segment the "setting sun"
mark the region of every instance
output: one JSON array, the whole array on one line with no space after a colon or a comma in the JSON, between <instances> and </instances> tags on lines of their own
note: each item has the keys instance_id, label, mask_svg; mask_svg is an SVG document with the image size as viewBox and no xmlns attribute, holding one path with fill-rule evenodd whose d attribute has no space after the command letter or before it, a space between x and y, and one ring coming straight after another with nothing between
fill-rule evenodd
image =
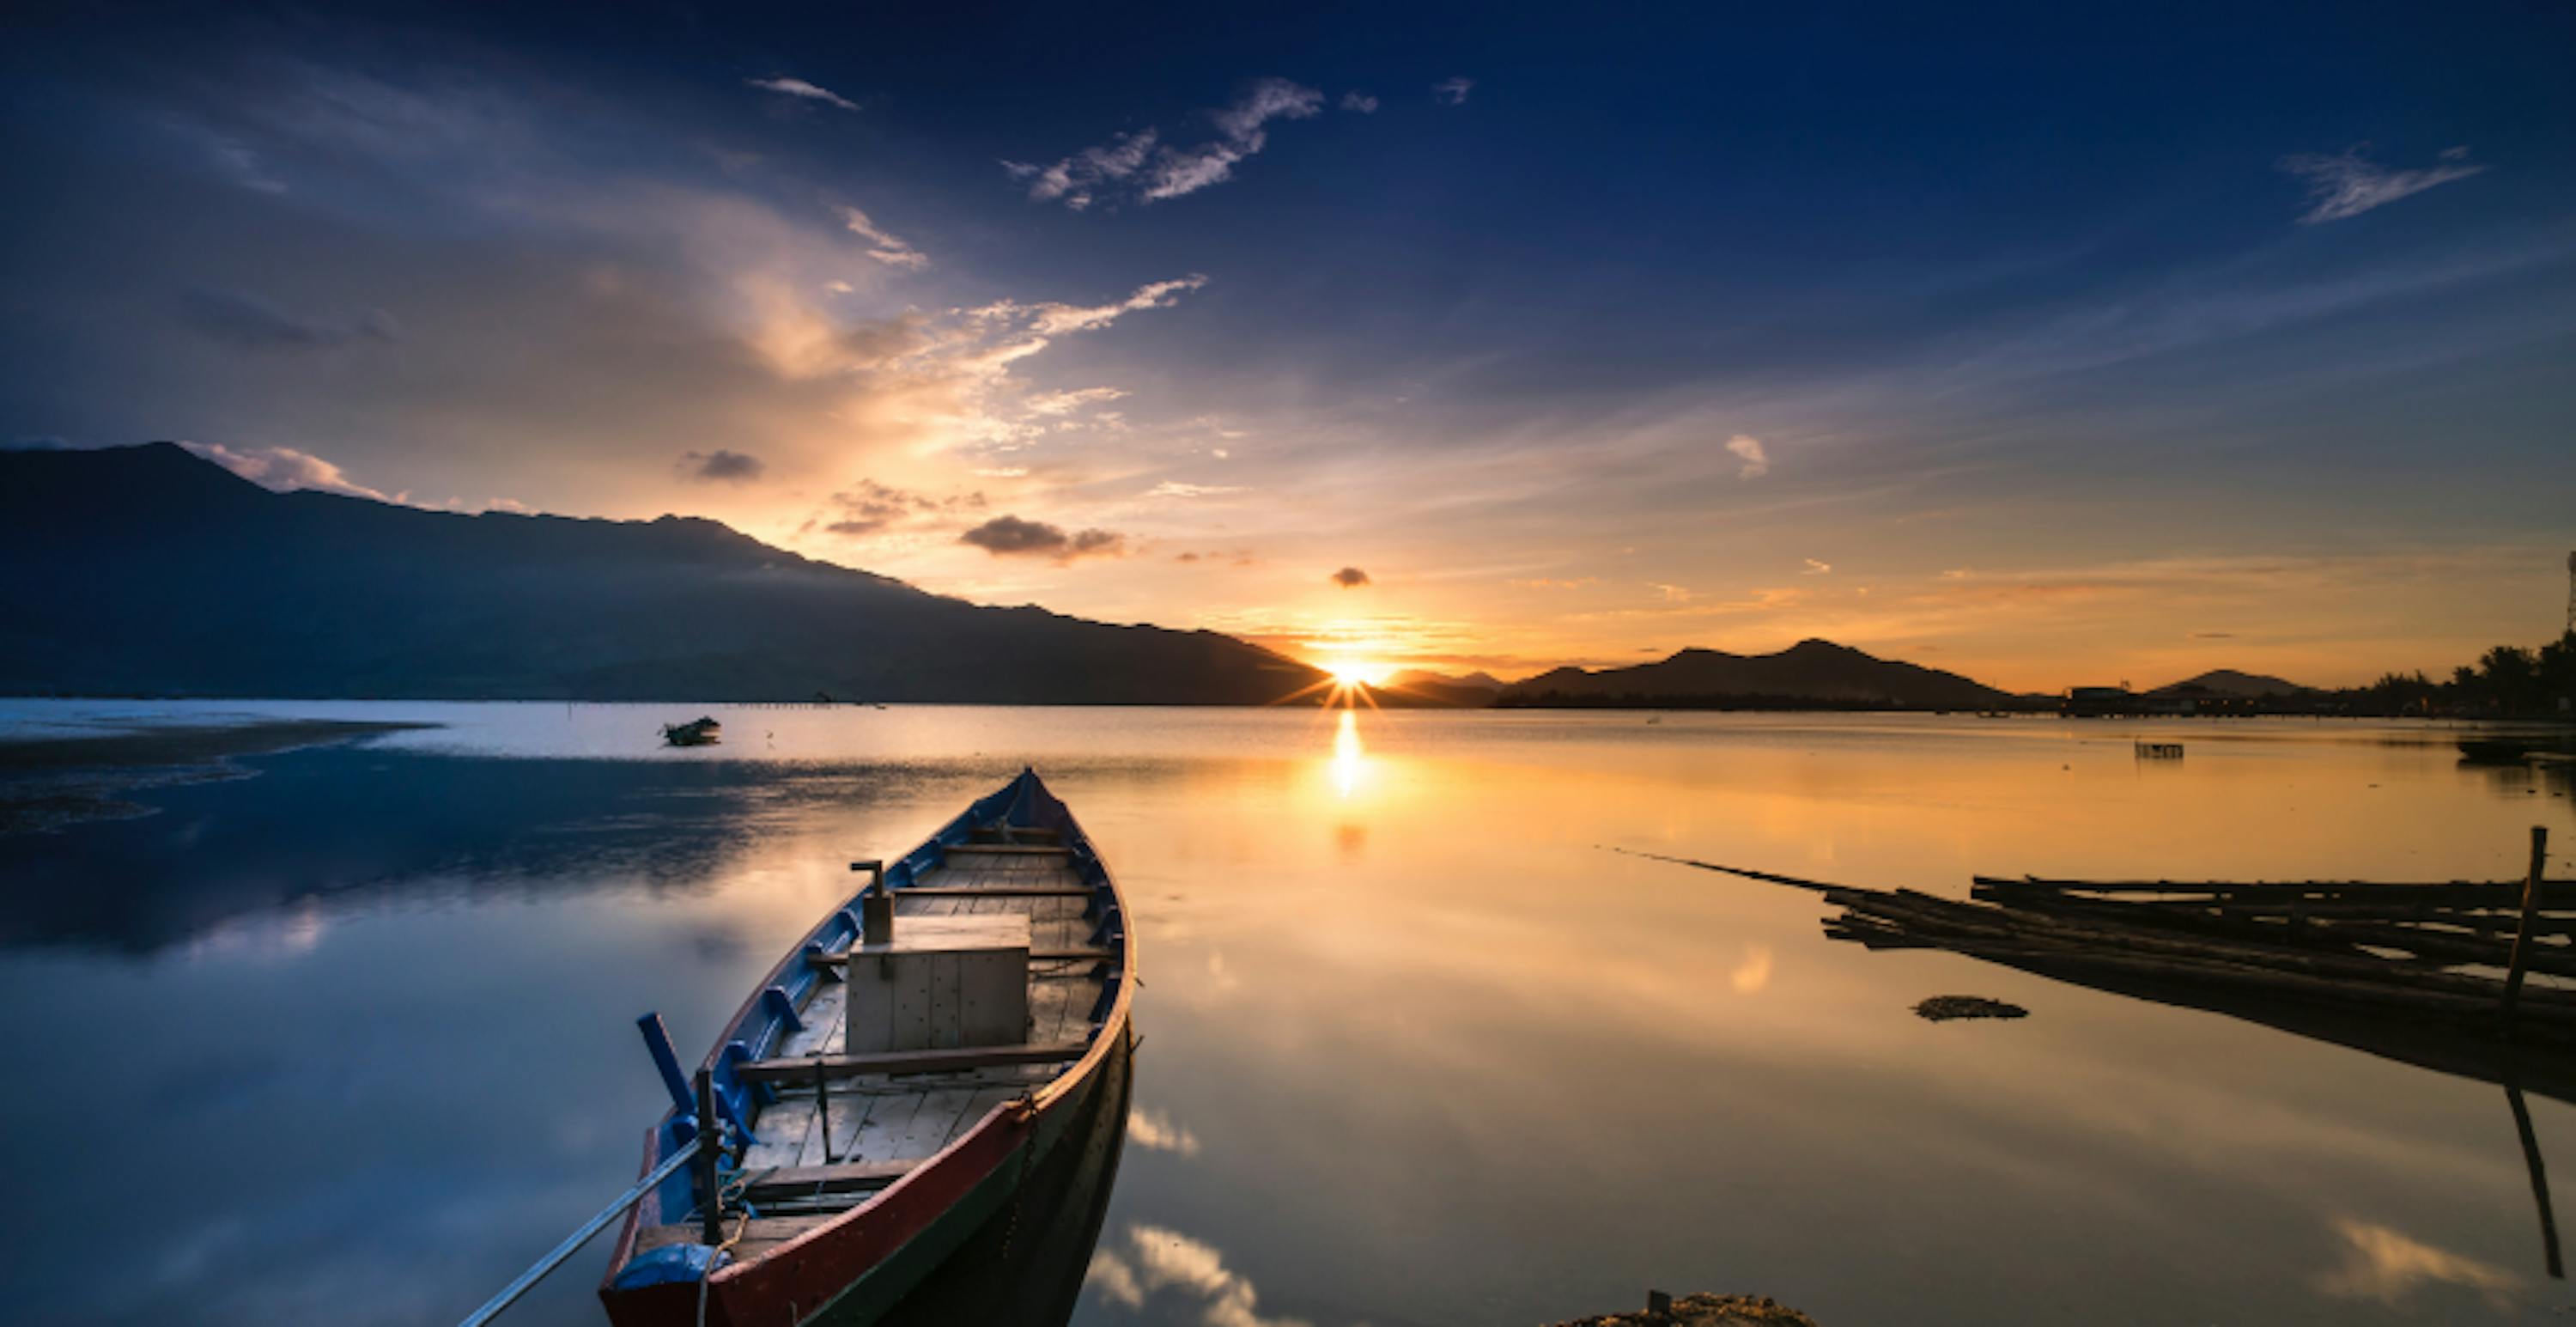
<instances>
[{"instance_id":1,"label":"setting sun","mask_svg":"<svg viewBox=\"0 0 2576 1327\"><path fill-rule=\"evenodd\" d=\"M1382 685L1392 670L1384 664L1336 659L1321 665L1343 687Z\"/></svg>"}]
</instances>

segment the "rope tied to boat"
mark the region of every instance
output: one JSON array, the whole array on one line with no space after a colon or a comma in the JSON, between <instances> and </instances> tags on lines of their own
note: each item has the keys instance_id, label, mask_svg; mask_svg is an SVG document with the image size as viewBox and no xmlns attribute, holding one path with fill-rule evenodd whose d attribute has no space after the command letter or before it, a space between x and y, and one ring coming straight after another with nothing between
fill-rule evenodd
<instances>
[{"instance_id":1,"label":"rope tied to boat","mask_svg":"<svg viewBox=\"0 0 2576 1327\"><path fill-rule=\"evenodd\" d=\"M705 1327L711 1281L721 1259L729 1256L746 1232L752 1212L746 1203L732 1235L716 1246L714 1255L709 1258L707 1271L700 1277L696 1311L696 1327Z\"/></svg>"}]
</instances>

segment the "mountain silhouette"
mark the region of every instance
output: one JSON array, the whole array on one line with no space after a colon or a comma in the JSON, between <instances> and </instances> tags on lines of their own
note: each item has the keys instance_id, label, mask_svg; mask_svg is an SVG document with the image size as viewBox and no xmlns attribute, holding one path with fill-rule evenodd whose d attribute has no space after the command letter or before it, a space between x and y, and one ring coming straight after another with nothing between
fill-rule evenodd
<instances>
[{"instance_id":1,"label":"mountain silhouette","mask_svg":"<svg viewBox=\"0 0 2576 1327\"><path fill-rule=\"evenodd\" d=\"M1324 680L1316 669L1219 633L1096 623L1028 607L984 607L773 548L712 520L667 516L649 521L438 512L316 491L272 492L169 442L105 449L0 452L0 693L296 698L808 700L823 692L840 699L1008 703L1267 703Z\"/></svg>"},{"instance_id":2,"label":"mountain silhouette","mask_svg":"<svg viewBox=\"0 0 2576 1327\"><path fill-rule=\"evenodd\" d=\"M2231 669L2217 669L2149 691L2150 696L2213 694L2235 698L2264 698L2299 695L2312 689L2275 676L2251 674Z\"/></svg>"},{"instance_id":3,"label":"mountain silhouette","mask_svg":"<svg viewBox=\"0 0 2576 1327\"><path fill-rule=\"evenodd\" d=\"M1684 649L1658 662L1595 671L1566 666L1522 680L1505 689L1500 701L1506 704L1674 704L1717 703L1731 700L1804 701L1838 705L1904 708L1980 708L2013 705L2019 698L1956 674L1878 657L1821 639L1808 639L1775 654L1739 655L1701 648Z\"/></svg>"}]
</instances>

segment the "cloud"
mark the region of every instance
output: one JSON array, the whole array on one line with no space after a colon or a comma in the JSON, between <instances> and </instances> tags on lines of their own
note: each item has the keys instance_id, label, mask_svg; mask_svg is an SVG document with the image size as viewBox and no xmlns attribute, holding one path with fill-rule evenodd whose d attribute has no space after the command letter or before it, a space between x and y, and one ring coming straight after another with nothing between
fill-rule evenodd
<instances>
[{"instance_id":1,"label":"cloud","mask_svg":"<svg viewBox=\"0 0 2576 1327\"><path fill-rule=\"evenodd\" d=\"M179 446L242 477L279 492L309 489L391 503L403 502L405 495L392 495L352 482L338 465L306 452L284 447L234 449L223 445L182 441Z\"/></svg>"},{"instance_id":2,"label":"cloud","mask_svg":"<svg viewBox=\"0 0 2576 1327\"><path fill-rule=\"evenodd\" d=\"M976 317L998 319L1025 318L1031 331L1042 337L1096 329L1129 313L1174 306L1180 293L1205 287L1209 279L1203 274L1192 274L1184 277L1151 283L1139 288L1124 300L1105 305L1079 306L1053 302L1023 305L1006 300L974 311Z\"/></svg>"},{"instance_id":3,"label":"cloud","mask_svg":"<svg viewBox=\"0 0 2576 1327\"><path fill-rule=\"evenodd\" d=\"M1380 108L1380 102L1377 97L1354 90L1344 93L1338 103L1341 109L1362 114L1373 114Z\"/></svg>"},{"instance_id":4,"label":"cloud","mask_svg":"<svg viewBox=\"0 0 2576 1327\"><path fill-rule=\"evenodd\" d=\"M1158 153L1144 185L1143 200L1149 202L1179 197L1230 179L1234 166L1267 146L1267 122L1273 119L1303 119L1318 114L1323 104L1322 93L1282 79L1261 79L1245 95L1213 117L1223 137L1188 149L1165 148Z\"/></svg>"},{"instance_id":5,"label":"cloud","mask_svg":"<svg viewBox=\"0 0 2576 1327\"><path fill-rule=\"evenodd\" d=\"M184 324L210 339L246 349L291 351L335 347L363 339L389 343L400 339L400 329L390 314L380 309L371 309L348 319L297 315L260 296L240 290L193 286L181 296L180 315Z\"/></svg>"},{"instance_id":6,"label":"cloud","mask_svg":"<svg viewBox=\"0 0 2576 1327\"><path fill-rule=\"evenodd\" d=\"M1832 564L1813 558L1804 559L1806 570L1801 574L1812 575L1821 575L1830 574L1833 569Z\"/></svg>"},{"instance_id":7,"label":"cloud","mask_svg":"<svg viewBox=\"0 0 2576 1327\"><path fill-rule=\"evenodd\" d=\"M1432 86L1435 98L1444 104L1453 106L1465 103L1475 84L1475 80L1462 76L1454 76Z\"/></svg>"},{"instance_id":8,"label":"cloud","mask_svg":"<svg viewBox=\"0 0 2576 1327\"><path fill-rule=\"evenodd\" d=\"M746 80L747 85L784 96L826 104L845 111L856 112L861 109L858 105L828 89L802 79L781 76L767 79Z\"/></svg>"},{"instance_id":9,"label":"cloud","mask_svg":"<svg viewBox=\"0 0 2576 1327\"><path fill-rule=\"evenodd\" d=\"M239 139L225 134L182 129L182 132L198 138L209 159L219 172L244 189L274 195L287 193L287 186L273 175L257 152Z\"/></svg>"},{"instance_id":10,"label":"cloud","mask_svg":"<svg viewBox=\"0 0 2576 1327\"><path fill-rule=\"evenodd\" d=\"M916 271L930 266L928 257L903 240L879 228L860 208L844 206L841 210L846 228L877 246L869 249L869 257L887 266Z\"/></svg>"},{"instance_id":11,"label":"cloud","mask_svg":"<svg viewBox=\"0 0 2576 1327\"><path fill-rule=\"evenodd\" d=\"M1760 477L1768 472L1770 464L1764 444L1758 439L1748 435L1737 434L1728 440L1725 449L1743 461L1738 477L1748 480Z\"/></svg>"},{"instance_id":12,"label":"cloud","mask_svg":"<svg viewBox=\"0 0 2576 1327\"><path fill-rule=\"evenodd\" d=\"M987 504L981 491L941 498L897 488L872 479L861 479L848 489L832 494L825 509L807 521L807 531L818 526L828 533L850 537L872 535L916 518L933 514L980 510Z\"/></svg>"},{"instance_id":13,"label":"cloud","mask_svg":"<svg viewBox=\"0 0 2576 1327\"><path fill-rule=\"evenodd\" d=\"M1241 486L1224 486L1202 485L1176 481L1163 481L1142 495L1148 498L1192 498L1230 494L1244 491Z\"/></svg>"},{"instance_id":14,"label":"cloud","mask_svg":"<svg viewBox=\"0 0 2576 1327\"><path fill-rule=\"evenodd\" d=\"M763 462L756 456L726 449L718 449L712 452L686 451L680 457L677 468L683 478L699 481L743 483L759 478L765 469Z\"/></svg>"},{"instance_id":15,"label":"cloud","mask_svg":"<svg viewBox=\"0 0 2576 1327\"><path fill-rule=\"evenodd\" d=\"M2310 207L2299 219L2300 224L2316 224L2349 218L2438 185L2482 173L2488 167L2466 161L2467 147L2454 147L2439 153L2435 164L2418 170L2390 170L2367 160L2367 144L2355 146L2340 154L2297 154L2281 158L2278 168L2305 181Z\"/></svg>"},{"instance_id":16,"label":"cloud","mask_svg":"<svg viewBox=\"0 0 2576 1327\"><path fill-rule=\"evenodd\" d=\"M1107 191L1123 191L1146 203L1181 197L1229 179L1236 165L1267 147L1267 126L1273 120L1310 118L1321 112L1326 100L1321 92L1279 77L1257 79L1233 103L1210 114L1220 136L1187 148L1164 145L1155 127L1121 135L1048 165L1003 161L1007 173L1029 184L1029 196L1036 201L1057 201L1074 210L1085 210Z\"/></svg>"},{"instance_id":17,"label":"cloud","mask_svg":"<svg viewBox=\"0 0 2576 1327\"><path fill-rule=\"evenodd\" d=\"M1184 1126L1176 1125L1167 1117L1157 1112L1141 1108L1131 1108L1128 1123L1127 1140L1149 1150L1168 1151L1184 1157L1195 1157L1200 1151L1200 1141Z\"/></svg>"},{"instance_id":18,"label":"cloud","mask_svg":"<svg viewBox=\"0 0 2576 1327\"><path fill-rule=\"evenodd\" d=\"M1001 163L1012 177L1029 181L1029 198L1038 201L1061 201L1069 210L1087 210L1101 189L1127 181L1138 173L1157 144L1157 131L1149 128L1133 133L1116 135L1107 143L1088 148L1048 166L1006 161Z\"/></svg>"},{"instance_id":19,"label":"cloud","mask_svg":"<svg viewBox=\"0 0 2576 1327\"><path fill-rule=\"evenodd\" d=\"M1598 577L1562 578L1542 578L1512 580L1508 583L1513 587L1532 589L1571 589L1589 586L1598 583Z\"/></svg>"},{"instance_id":20,"label":"cloud","mask_svg":"<svg viewBox=\"0 0 2576 1327\"><path fill-rule=\"evenodd\" d=\"M1046 555L1063 564L1088 556L1124 556L1126 536L1106 530L1086 529L1072 533L1052 524L1003 515L963 532L959 541L979 547L996 556Z\"/></svg>"},{"instance_id":21,"label":"cloud","mask_svg":"<svg viewBox=\"0 0 2576 1327\"><path fill-rule=\"evenodd\" d=\"M1067 415L1084 406L1120 399L1129 394L1123 389L1105 386L1043 393L1026 398L1023 403L1026 409L1035 414L1051 416Z\"/></svg>"},{"instance_id":22,"label":"cloud","mask_svg":"<svg viewBox=\"0 0 2576 1327\"><path fill-rule=\"evenodd\" d=\"M1332 574L1329 579L1344 589L1358 588L1372 584L1371 577L1363 570L1353 566L1345 566Z\"/></svg>"}]
</instances>

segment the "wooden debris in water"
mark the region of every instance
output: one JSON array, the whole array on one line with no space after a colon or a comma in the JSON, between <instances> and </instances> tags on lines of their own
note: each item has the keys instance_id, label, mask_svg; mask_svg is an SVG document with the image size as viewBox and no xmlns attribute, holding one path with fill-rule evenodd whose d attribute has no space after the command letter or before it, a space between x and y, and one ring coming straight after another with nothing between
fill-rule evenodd
<instances>
[{"instance_id":1,"label":"wooden debris in water","mask_svg":"<svg viewBox=\"0 0 2576 1327\"><path fill-rule=\"evenodd\" d=\"M2021 1006L1985 997L1946 995L1926 998L1914 1007L1914 1012L1923 1019L1936 1022L1966 1019L2017 1019L2027 1017L2029 1012Z\"/></svg>"},{"instance_id":2,"label":"wooden debris in water","mask_svg":"<svg viewBox=\"0 0 2576 1327\"><path fill-rule=\"evenodd\" d=\"M1819 1327L1810 1316L1764 1297L1696 1293L1667 1301L1662 1295L1653 1295L1648 1309L1638 1312L1616 1313L1571 1320L1556 1327Z\"/></svg>"}]
</instances>

